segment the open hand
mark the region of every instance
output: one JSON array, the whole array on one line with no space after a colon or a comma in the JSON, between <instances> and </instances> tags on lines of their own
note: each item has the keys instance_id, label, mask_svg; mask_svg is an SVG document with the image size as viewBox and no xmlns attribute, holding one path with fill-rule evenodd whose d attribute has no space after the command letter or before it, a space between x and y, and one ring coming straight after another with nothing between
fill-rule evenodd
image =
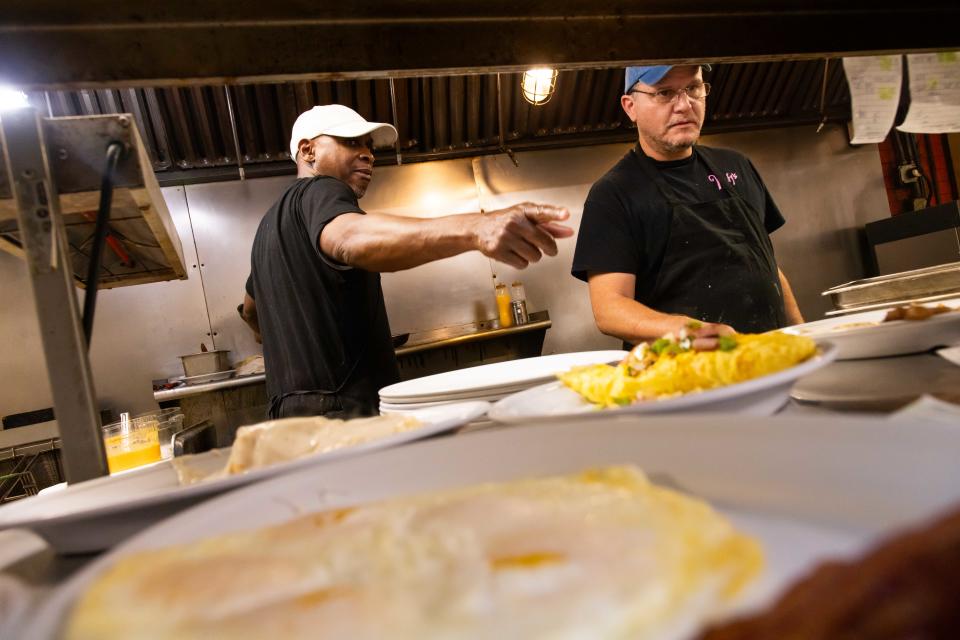
<instances>
[{"instance_id":1,"label":"open hand","mask_svg":"<svg viewBox=\"0 0 960 640\"><path fill-rule=\"evenodd\" d=\"M480 216L477 223L476 232L477 249L489 257L519 269L539 261L543 254L550 256L557 255L556 239L571 237L574 233L573 229L558 222L568 219L570 214L566 208L547 204L524 202L505 209L490 212Z\"/></svg>"}]
</instances>

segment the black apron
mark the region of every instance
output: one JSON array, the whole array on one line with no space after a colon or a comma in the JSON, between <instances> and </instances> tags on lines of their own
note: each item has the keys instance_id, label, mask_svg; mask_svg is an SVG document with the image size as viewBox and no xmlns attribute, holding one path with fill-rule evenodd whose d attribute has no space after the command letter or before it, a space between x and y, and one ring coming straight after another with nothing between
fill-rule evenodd
<instances>
[{"instance_id":1,"label":"black apron","mask_svg":"<svg viewBox=\"0 0 960 640\"><path fill-rule=\"evenodd\" d=\"M645 173L654 183L671 208L671 225L668 243L651 297L643 303L658 311L684 315L704 321L728 324L740 333L758 333L785 326L786 318L778 271L769 235L763 225L763 216L728 183L723 185L729 197L707 202L683 202L660 174L653 162L639 148L634 151ZM710 171L719 180L723 175L713 164L704 149L696 149Z\"/></svg>"},{"instance_id":2,"label":"black apron","mask_svg":"<svg viewBox=\"0 0 960 640\"><path fill-rule=\"evenodd\" d=\"M270 399L266 417L273 419L322 415L328 418L347 419L379 415L379 390L381 385L385 386L399 381L399 372L394 359L390 372L384 362L379 364L384 370L379 372L370 371L367 367L377 367L379 363L373 362L365 361L372 337L368 337L345 377L334 390L300 390L288 392ZM377 308L382 309L382 290L379 290Z\"/></svg>"},{"instance_id":3,"label":"black apron","mask_svg":"<svg viewBox=\"0 0 960 640\"><path fill-rule=\"evenodd\" d=\"M323 415L328 418L348 419L379 415L378 389L372 382L369 376L361 374L357 371L360 360L358 358L343 384L334 390L309 390L289 392L271 399L267 414L269 419Z\"/></svg>"}]
</instances>

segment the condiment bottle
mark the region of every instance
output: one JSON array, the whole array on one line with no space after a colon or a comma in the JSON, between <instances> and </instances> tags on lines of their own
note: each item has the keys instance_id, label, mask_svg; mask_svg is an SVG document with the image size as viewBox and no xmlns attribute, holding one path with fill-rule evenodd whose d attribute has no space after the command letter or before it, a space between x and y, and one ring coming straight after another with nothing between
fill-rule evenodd
<instances>
[{"instance_id":1,"label":"condiment bottle","mask_svg":"<svg viewBox=\"0 0 960 640\"><path fill-rule=\"evenodd\" d=\"M511 285L511 313L514 324L525 324L529 319L526 304L524 287L521 282L517 281Z\"/></svg>"},{"instance_id":2,"label":"condiment bottle","mask_svg":"<svg viewBox=\"0 0 960 640\"><path fill-rule=\"evenodd\" d=\"M509 327L513 325L513 318L511 308L511 300L510 295L505 284L501 283L496 283L496 276L494 276L495 288L495 296L497 307L499 324L501 328Z\"/></svg>"}]
</instances>

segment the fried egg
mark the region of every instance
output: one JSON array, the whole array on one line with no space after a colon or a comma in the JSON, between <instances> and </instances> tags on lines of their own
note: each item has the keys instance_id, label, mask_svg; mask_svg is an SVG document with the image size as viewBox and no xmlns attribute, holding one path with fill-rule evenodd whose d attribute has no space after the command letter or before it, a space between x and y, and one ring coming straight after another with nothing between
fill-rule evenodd
<instances>
[{"instance_id":1,"label":"fried egg","mask_svg":"<svg viewBox=\"0 0 960 640\"><path fill-rule=\"evenodd\" d=\"M124 557L99 576L74 607L64 635L71 640L126 638L348 638L352 639L413 638L683 638L726 611L764 566L759 543L740 532L704 502L652 484L634 467L612 467L573 475L520 480L439 491L314 514L259 530L239 532Z\"/></svg>"},{"instance_id":2,"label":"fried egg","mask_svg":"<svg viewBox=\"0 0 960 640\"><path fill-rule=\"evenodd\" d=\"M615 366L603 364L577 368L557 376L564 384L591 402L603 406L615 406L628 404L641 400L654 400L734 384L786 369L814 356L818 347L811 338L775 332L760 334L736 334L736 347L729 350L697 351L689 350L678 353L662 352L648 367L636 372L627 361Z\"/></svg>"}]
</instances>

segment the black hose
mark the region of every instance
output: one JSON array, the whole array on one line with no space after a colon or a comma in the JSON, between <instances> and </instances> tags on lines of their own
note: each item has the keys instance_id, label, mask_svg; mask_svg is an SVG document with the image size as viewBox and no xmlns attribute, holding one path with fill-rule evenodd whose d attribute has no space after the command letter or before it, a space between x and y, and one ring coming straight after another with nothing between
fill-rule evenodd
<instances>
[{"instance_id":1,"label":"black hose","mask_svg":"<svg viewBox=\"0 0 960 640\"><path fill-rule=\"evenodd\" d=\"M108 145L106 152L106 165L102 179L99 207L96 220L93 244L90 251L83 314L83 327L88 351L91 343L97 293L99 283L101 255L107 233L112 201L114 172L125 151L124 143L112 142Z\"/></svg>"}]
</instances>

